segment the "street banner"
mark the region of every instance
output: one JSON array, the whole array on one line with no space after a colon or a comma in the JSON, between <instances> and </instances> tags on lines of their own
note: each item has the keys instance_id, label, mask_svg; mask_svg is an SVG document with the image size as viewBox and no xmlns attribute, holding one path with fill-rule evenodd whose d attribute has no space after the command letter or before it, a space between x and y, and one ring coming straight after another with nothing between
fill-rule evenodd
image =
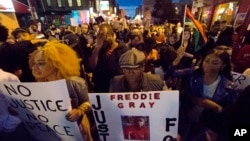
<instances>
[{"instance_id":1,"label":"street banner","mask_svg":"<svg viewBox=\"0 0 250 141\"><path fill-rule=\"evenodd\" d=\"M235 89L241 91L243 91L249 84L250 86L250 77L242 74L241 73L233 72L232 73L233 78L235 85Z\"/></svg>"},{"instance_id":2,"label":"street banner","mask_svg":"<svg viewBox=\"0 0 250 141\"><path fill-rule=\"evenodd\" d=\"M66 120L66 116L71 109L71 104L65 80L58 80L60 81L46 82L27 83L9 82L0 82L0 93L4 94L6 99L8 100L11 107L16 111L31 134L36 136L36 139L45 140L50 141L48 140L58 141L56 140L69 141L83 141L79 128L76 122L71 122Z\"/></svg>"},{"instance_id":3,"label":"street banner","mask_svg":"<svg viewBox=\"0 0 250 141\"><path fill-rule=\"evenodd\" d=\"M148 92L135 92L113 93L89 93L90 100L92 104L92 108L95 119L99 133L99 135L102 141L136 141L140 140L147 141L167 141L177 137L178 124L179 102L179 91L152 91Z\"/></svg>"}]
</instances>

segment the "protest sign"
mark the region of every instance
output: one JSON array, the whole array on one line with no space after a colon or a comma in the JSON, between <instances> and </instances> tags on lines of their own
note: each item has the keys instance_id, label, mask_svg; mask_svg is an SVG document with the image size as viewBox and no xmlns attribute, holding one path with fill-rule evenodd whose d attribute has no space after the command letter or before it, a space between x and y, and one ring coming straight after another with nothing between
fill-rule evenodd
<instances>
[{"instance_id":1,"label":"protest sign","mask_svg":"<svg viewBox=\"0 0 250 141\"><path fill-rule=\"evenodd\" d=\"M232 72L233 82L234 80L235 85L235 89L240 91L244 90L246 86L250 85L250 77L248 76L246 76L240 73L234 72Z\"/></svg>"},{"instance_id":2,"label":"protest sign","mask_svg":"<svg viewBox=\"0 0 250 141\"><path fill-rule=\"evenodd\" d=\"M130 141L134 140L155 141L167 141L177 137L178 124L179 102L179 91L152 91L150 92L138 92L116 93L89 93L90 100L92 104L92 108L101 140L104 141Z\"/></svg>"},{"instance_id":3,"label":"protest sign","mask_svg":"<svg viewBox=\"0 0 250 141\"><path fill-rule=\"evenodd\" d=\"M67 120L65 116L71 109L71 105L66 83L66 80L58 80L60 81L46 82L27 83L9 82L0 82L0 93L3 93L13 109L18 112L18 114L29 131L33 135L35 135L35 139L48 141L51 140L55 141L59 140L68 141L81 141L83 140L78 126L76 122L71 122Z\"/></svg>"}]
</instances>

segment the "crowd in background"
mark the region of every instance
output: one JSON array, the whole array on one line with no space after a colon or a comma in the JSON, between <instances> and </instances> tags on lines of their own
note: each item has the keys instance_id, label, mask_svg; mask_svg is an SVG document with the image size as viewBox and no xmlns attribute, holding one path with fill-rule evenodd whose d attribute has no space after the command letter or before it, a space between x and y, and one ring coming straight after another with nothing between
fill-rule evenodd
<instances>
[{"instance_id":1,"label":"crowd in background","mask_svg":"<svg viewBox=\"0 0 250 141\"><path fill-rule=\"evenodd\" d=\"M187 141L214 140L228 140L229 135L228 131L231 124L236 124L240 121L249 124L249 105L247 93L249 93L249 86L242 91L234 90L234 81L231 74L233 71L249 76L250 74L250 31L246 31L245 40L241 43L236 42L239 30L224 22L216 21L209 30L204 24L203 28L209 41L198 50L195 42L194 27L187 25L183 26L180 22L175 24L166 22L164 25L146 25L120 22L84 24L77 26L69 26L63 25L59 27L52 25L47 29L42 29L41 32L35 24L27 28L17 28L9 35L5 26L0 25L0 67L2 70L17 76L21 82L44 82L62 79L66 79L71 99L75 98L75 101L71 101L73 109L66 117L69 121L77 121L85 139L88 141L99 141L94 119L91 110L88 93L129 92L159 90L179 90L180 94L179 125L179 134L177 140ZM1 140L6 141L14 139L14 135L20 135L20 129L26 128L19 120L16 127L10 131L6 131L1 127ZM22 137L25 140L43 140L32 134L28 129ZM52 140L61 140L56 137Z\"/></svg>"}]
</instances>

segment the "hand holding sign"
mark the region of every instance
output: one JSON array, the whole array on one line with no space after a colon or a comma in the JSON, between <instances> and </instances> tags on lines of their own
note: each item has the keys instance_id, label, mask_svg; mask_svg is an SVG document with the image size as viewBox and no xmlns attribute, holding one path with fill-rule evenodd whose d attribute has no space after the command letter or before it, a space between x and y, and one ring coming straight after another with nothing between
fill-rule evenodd
<instances>
[{"instance_id":1,"label":"hand holding sign","mask_svg":"<svg viewBox=\"0 0 250 141\"><path fill-rule=\"evenodd\" d=\"M11 115L16 116L18 115L18 112L15 110L13 109L15 108L9 107L8 106L8 111Z\"/></svg>"},{"instance_id":2,"label":"hand holding sign","mask_svg":"<svg viewBox=\"0 0 250 141\"><path fill-rule=\"evenodd\" d=\"M142 140L147 141L151 140L155 141L164 140L162 141L170 140L177 137L178 125L177 127L178 119L179 99L179 95L178 91L152 91L150 92L144 92L110 93L106 94L102 93L93 93L89 94L90 100L92 104L92 108L95 118L100 138L104 141L108 141L133 140ZM154 103L154 106L147 107L143 106L133 106L142 104L145 103ZM122 104L124 106L118 106ZM135 129L135 125L137 126ZM137 127L140 126L140 128Z\"/></svg>"},{"instance_id":3,"label":"hand holding sign","mask_svg":"<svg viewBox=\"0 0 250 141\"><path fill-rule=\"evenodd\" d=\"M70 113L66 115L66 119L72 122L74 122L78 120L81 116L83 113L80 109L73 109L69 112Z\"/></svg>"},{"instance_id":4,"label":"hand holding sign","mask_svg":"<svg viewBox=\"0 0 250 141\"><path fill-rule=\"evenodd\" d=\"M14 115L18 114L30 134L34 139L39 140L51 140L55 141L62 140L78 141L83 140L80 132L79 127L76 122L70 122L65 119L65 116L71 108L69 96L67 89L66 80L60 80L54 82L20 83L10 83L4 82L0 83L0 89L8 100L11 106L12 107L8 109L11 114ZM46 89L40 89L44 87Z\"/></svg>"},{"instance_id":5,"label":"hand holding sign","mask_svg":"<svg viewBox=\"0 0 250 141\"><path fill-rule=\"evenodd\" d=\"M185 54L186 47L182 46L180 46L177 50L177 56L173 62L172 64L175 66L177 65Z\"/></svg>"}]
</instances>

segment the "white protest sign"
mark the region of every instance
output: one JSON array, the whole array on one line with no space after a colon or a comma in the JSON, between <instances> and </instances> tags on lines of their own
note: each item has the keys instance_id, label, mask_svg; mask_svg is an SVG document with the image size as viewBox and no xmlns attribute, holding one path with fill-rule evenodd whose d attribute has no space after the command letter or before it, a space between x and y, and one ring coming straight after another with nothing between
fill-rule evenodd
<instances>
[{"instance_id":1,"label":"white protest sign","mask_svg":"<svg viewBox=\"0 0 250 141\"><path fill-rule=\"evenodd\" d=\"M240 91L244 90L246 86L250 85L250 77L248 76L246 76L240 73L234 72L232 72L232 74L234 82L236 85L235 89L240 90Z\"/></svg>"},{"instance_id":2,"label":"white protest sign","mask_svg":"<svg viewBox=\"0 0 250 141\"><path fill-rule=\"evenodd\" d=\"M100 137L102 141L130 141L134 140L155 141L166 141L173 138L177 137L178 124L179 102L179 91L150 91L152 92L147 92L107 93L89 93L90 100L92 104L92 108L95 118ZM141 127L139 129L136 123Z\"/></svg>"},{"instance_id":3,"label":"white protest sign","mask_svg":"<svg viewBox=\"0 0 250 141\"><path fill-rule=\"evenodd\" d=\"M75 18L70 18L71 27L72 26L78 26L77 19Z\"/></svg>"},{"instance_id":4,"label":"white protest sign","mask_svg":"<svg viewBox=\"0 0 250 141\"><path fill-rule=\"evenodd\" d=\"M11 82L0 82L0 89L1 93L3 93L10 103L11 107L18 112L19 115L31 134L36 136L36 139L48 141L51 140L55 141L59 140L68 141L81 141L83 140L78 126L76 122L71 122L66 120L66 115L71 109L71 105L66 83L66 80L58 80L60 81L48 82L25 83Z\"/></svg>"}]
</instances>

